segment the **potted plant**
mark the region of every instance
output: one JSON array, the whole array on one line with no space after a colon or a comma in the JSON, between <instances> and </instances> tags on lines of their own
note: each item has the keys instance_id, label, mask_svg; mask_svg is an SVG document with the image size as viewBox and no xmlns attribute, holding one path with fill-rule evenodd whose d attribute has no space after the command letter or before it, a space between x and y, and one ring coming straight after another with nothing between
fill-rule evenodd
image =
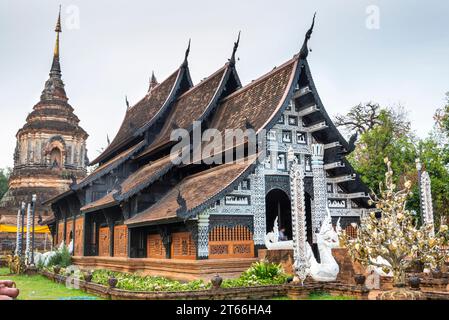
<instances>
[{"instance_id":1,"label":"potted plant","mask_svg":"<svg viewBox=\"0 0 449 320\"><path fill-rule=\"evenodd\" d=\"M416 275L414 275L409 278L409 283L412 290L420 290L420 278Z\"/></svg>"}]
</instances>

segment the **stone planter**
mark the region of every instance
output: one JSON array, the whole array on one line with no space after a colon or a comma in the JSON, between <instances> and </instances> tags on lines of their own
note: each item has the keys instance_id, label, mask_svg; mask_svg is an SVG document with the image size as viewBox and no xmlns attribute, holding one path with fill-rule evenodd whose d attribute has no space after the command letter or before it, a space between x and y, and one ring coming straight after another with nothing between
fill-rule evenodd
<instances>
[{"instance_id":1,"label":"stone planter","mask_svg":"<svg viewBox=\"0 0 449 320\"><path fill-rule=\"evenodd\" d=\"M118 282L118 281L119 280L114 277L110 277L108 280L109 287L111 288L115 288Z\"/></svg>"},{"instance_id":2,"label":"stone planter","mask_svg":"<svg viewBox=\"0 0 449 320\"><path fill-rule=\"evenodd\" d=\"M420 290L420 285L421 281L419 277L415 275L416 276L411 276L409 279L409 284L412 290Z\"/></svg>"},{"instance_id":3,"label":"stone planter","mask_svg":"<svg viewBox=\"0 0 449 320\"><path fill-rule=\"evenodd\" d=\"M361 274L356 274L354 277L355 283L359 286L364 286L366 280L366 276Z\"/></svg>"},{"instance_id":4,"label":"stone planter","mask_svg":"<svg viewBox=\"0 0 449 320\"><path fill-rule=\"evenodd\" d=\"M437 268L431 270L431 274L432 278L437 279L441 279L443 276L443 274L441 270Z\"/></svg>"},{"instance_id":5,"label":"stone planter","mask_svg":"<svg viewBox=\"0 0 449 320\"><path fill-rule=\"evenodd\" d=\"M223 281L223 280L222 276L221 278L218 274L216 275L211 279L212 289L216 290L220 288Z\"/></svg>"},{"instance_id":6,"label":"stone planter","mask_svg":"<svg viewBox=\"0 0 449 320\"><path fill-rule=\"evenodd\" d=\"M88 283L92 281L92 277L93 277L92 273L89 272L85 274L84 277L84 281Z\"/></svg>"},{"instance_id":7,"label":"stone planter","mask_svg":"<svg viewBox=\"0 0 449 320\"><path fill-rule=\"evenodd\" d=\"M61 269L61 267L59 266L55 266L54 265L53 270L56 275L58 275Z\"/></svg>"}]
</instances>

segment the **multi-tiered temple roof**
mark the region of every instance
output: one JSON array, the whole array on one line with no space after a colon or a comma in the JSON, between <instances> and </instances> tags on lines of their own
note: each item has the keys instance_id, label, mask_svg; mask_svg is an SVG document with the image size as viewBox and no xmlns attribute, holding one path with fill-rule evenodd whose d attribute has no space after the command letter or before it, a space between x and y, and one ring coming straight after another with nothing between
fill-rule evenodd
<instances>
[{"instance_id":1,"label":"multi-tiered temple roof","mask_svg":"<svg viewBox=\"0 0 449 320\"><path fill-rule=\"evenodd\" d=\"M294 101L298 114L302 117L304 129L311 133L316 142L324 144L325 152L325 168L328 178L337 181L340 188L359 206L368 208L367 197L368 190L344 156L352 148L334 126L323 105L315 87L307 60L308 52L307 46L311 33L310 28L300 52L283 64L245 86L241 85L235 65L236 42L230 61L196 85L192 84L187 63L188 49L183 65L158 85L154 78L145 97L126 111L125 117L115 138L102 154L90 163L100 165L92 174L71 187L69 194L80 194L101 179L111 176L117 177L102 197L81 203L80 210L85 213L116 207L124 211L125 223L130 227L186 219L205 209L230 191L247 175L254 169L255 159L251 158L244 164L198 165L176 165L170 159L170 149L176 142L170 140L170 134L173 130L181 128L192 131L194 121L200 121L203 130L210 128L218 129L223 135L226 129L253 129L259 134L266 134L277 122L290 103ZM131 214L127 213L133 198L145 191L150 195L146 207ZM129 163L124 174L117 169L124 163ZM56 203L62 198L58 197L52 203Z\"/></svg>"}]
</instances>

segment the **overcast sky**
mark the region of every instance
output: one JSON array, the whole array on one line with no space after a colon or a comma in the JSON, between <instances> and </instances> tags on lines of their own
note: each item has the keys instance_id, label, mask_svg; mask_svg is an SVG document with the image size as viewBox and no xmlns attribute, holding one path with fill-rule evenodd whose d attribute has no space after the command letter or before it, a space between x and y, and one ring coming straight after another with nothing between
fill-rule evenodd
<instances>
[{"instance_id":1,"label":"overcast sky","mask_svg":"<svg viewBox=\"0 0 449 320\"><path fill-rule=\"evenodd\" d=\"M55 37L54 29L59 3L62 4L63 32L61 36L61 61L63 77L70 102L81 121L81 125L90 135L87 143L90 159L96 158L99 148L106 146L106 134L113 138L123 118L126 108L124 97L126 94L131 104L135 103L147 92L149 75L153 69L160 82L181 64L189 37L192 41L189 63L194 84L211 74L223 65L229 57L238 31L242 31L237 67L242 83L246 84L284 62L298 52L315 10L318 17L310 44L312 51L308 58L318 91L329 114L343 113L360 102L375 101L385 105L402 104L408 111L414 129L420 137L426 136L433 124L433 115L436 109L442 106L445 92L449 90L449 0L416 1L412 0L318 0L313 1L291 0L260 1L238 0L216 1L209 0L171 1L49 1L0 0L0 97L1 101L0 146L0 167L12 166L16 132L24 123L27 115L38 101L50 68Z\"/></svg>"}]
</instances>

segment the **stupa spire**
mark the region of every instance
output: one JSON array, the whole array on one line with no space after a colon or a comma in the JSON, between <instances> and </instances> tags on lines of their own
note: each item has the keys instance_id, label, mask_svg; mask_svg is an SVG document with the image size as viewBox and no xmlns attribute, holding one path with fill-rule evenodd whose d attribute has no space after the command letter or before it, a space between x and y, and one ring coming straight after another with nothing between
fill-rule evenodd
<instances>
[{"instance_id":1,"label":"stupa spire","mask_svg":"<svg viewBox=\"0 0 449 320\"><path fill-rule=\"evenodd\" d=\"M62 32L61 21L61 5L60 7L55 29L56 34L56 38L54 50L53 55L53 59L49 76L50 76L46 83L43 91L41 96L41 100L54 100L54 99L67 101L68 99L65 92L63 83L61 77L60 54L59 42L60 38L60 33Z\"/></svg>"},{"instance_id":2,"label":"stupa spire","mask_svg":"<svg viewBox=\"0 0 449 320\"><path fill-rule=\"evenodd\" d=\"M51 69L51 73L55 73L60 75L61 71L59 59L59 35L62 31L61 24L61 5L59 8L59 12L55 29L56 35L56 40L54 50L53 61Z\"/></svg>"}]
</instances>

